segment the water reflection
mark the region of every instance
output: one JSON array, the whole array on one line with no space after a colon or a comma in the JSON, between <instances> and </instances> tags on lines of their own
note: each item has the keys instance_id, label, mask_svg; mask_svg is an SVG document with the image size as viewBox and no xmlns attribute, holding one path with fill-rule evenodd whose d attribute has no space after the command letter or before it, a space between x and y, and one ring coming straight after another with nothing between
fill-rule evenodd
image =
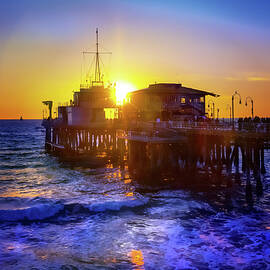
<instances>
[{"instance_id":1,"label":"water reflection","mask_svg":"<svg viewBox=\"0 0 270 270\"><path fill-rule=\"evenodd\" d=\"M44 192L40 189L38 188L36 189L28 189L27 191L21 190L23 191L15 190L9 190L1 194L1 197L6 197L6 198L10 197L27 198L33 198L41 196L46 197L50 197L48 196L52 193L50 192L52 191Z\"/></svg>"},{"instance_id":2,"label":"water reflection","mask_svg":"<svg viewBox=\"0 0 270 270\"><path fill-rule=\"evenodd\" d=\"M127 184L131 183L131 179L128 179L124 180L124 183Z\"/></svg>"},{"instance_id":3,"label":"water reflection","mask_svg":"<svg viewBox=\"0 0 270 270\"><path fill-rule=\"evenodd\" d=\"M140 270L145 269L144 266L144 260L143 255L141 250L131 250L131 253L130 251L129 255L131 258L131 262L137 266L135 269L138 270L136 269Z\"/></svg>"}]
</instances>

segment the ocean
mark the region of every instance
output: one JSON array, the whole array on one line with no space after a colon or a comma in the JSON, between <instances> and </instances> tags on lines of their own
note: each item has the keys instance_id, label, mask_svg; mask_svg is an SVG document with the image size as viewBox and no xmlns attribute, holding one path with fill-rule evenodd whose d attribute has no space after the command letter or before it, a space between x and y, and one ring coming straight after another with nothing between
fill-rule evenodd
<instances>
[{"instance_id":1,"label":"ocean","mask_svg":"<svg viewBox=\"0 0 270 270\"><path fill-rule=\"evenodd\" d=\"M41 120L0 120L0 269L59 269L64 270L87 269L243 269L270 269L270 151L265 152L266 174L262 175L263 193L256 195L256 181L251 177L253 191L253 207L245 201L245 177L238 183L234 183L229 193L222 188L197 189L187 188L171 188L167 186L149 186L138 183L129 175L128 168L122 168L109 164L100 168L91 168L63 162L45 152L44 145L45 130L41 126Z\"/></svg>"}]
</instances>

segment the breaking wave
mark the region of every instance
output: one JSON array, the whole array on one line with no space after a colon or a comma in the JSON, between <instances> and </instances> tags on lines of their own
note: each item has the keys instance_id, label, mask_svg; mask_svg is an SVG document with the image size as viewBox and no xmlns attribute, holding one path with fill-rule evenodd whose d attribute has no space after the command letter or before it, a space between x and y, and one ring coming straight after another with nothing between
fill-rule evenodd
<instances>
[{"instance_id":1,"label":"breaking wave","mask_svg":"<svg viewBox=\"0 0 270 270\"><path fill-rule=\"evenodd\" d=\"M37 197L32 199L26 198L10 197L5 198L0 198L0 222L11 221L40 221L45 220L63 215L75 214L96 213L110 211L119 211L123 209L130 209L138 207L143 206L148 203L148 198L134 198L126 200L112 201L108 201L96 203L94 202L90 204L72 203L67 203L59 201Z\"/></svg>"},{"instance_id":2,"label":"breaking wave","mask_svg":"<svg viewBox=\"0 0 270 270\"><path fill-rule=\"evenodd\" d=\"M9 197L7 198L0 198L0 221L9 221L30 220L28 221L36 220L40 220L47 219L56 215L60 211L64 209L64 205L58 202L52 200L41 198L36 198L32 199L26 198Z\"/></svg>"}]
</instances>

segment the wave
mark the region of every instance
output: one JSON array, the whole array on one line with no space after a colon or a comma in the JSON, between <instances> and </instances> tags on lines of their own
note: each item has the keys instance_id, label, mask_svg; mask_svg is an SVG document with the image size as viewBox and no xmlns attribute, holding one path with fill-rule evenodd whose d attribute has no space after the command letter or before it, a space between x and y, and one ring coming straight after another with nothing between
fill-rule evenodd
<instances>
[{"instance_id":1,"label":"wave","mask_svg":"<svg viewBox=\"0 0 270 270\"><path fill-rule=\"evenodd\" d=\"M90 214L103 212L110 211L118 211L126 209L130 209L138 207L143 206L148 203L148 198L138 198L123 200L116 201L94 202L90 204L76 203L66 203L59 201L37 197L32 199L28 198L8 197L6 198L0 198L0 222L13 221L39 221L46 220L63 216L83 214Z\"/></svg>"},{"instance_id":2,"label":"wave","mask_svg":"<svg viewBox=\"0 0 270 270\"><path fill-rule=\"evenodd\" d=\"M141 199L132 199L124 201L109 201L101 203L94 203L88 206L85 206L92 212L97 212L114 211L118 211L122 209L139 207L144 205L148 203L149 199L148 198L145 198Z\"/></svg>"},{"instance_id":3,"label":"wave","mask_svg":"<svg viewBox=\"0 0 270 270\"><path fill-rule=\"evenodd\" d=\"M9 197L7 198L0 198L0 221L14 221L27 220L31 221L36 220L42 220L47 219L56 215L60 211L64 209L64 205L58 202L52 200L41 198L36 198L32 199L26 198Z\"/></svg>"},{"instance_id":4,"label":"wave","mask_svg":"<svg viewBox=\"0 0 270 270\"><path fill-rule=\"evenodd\" d=\"M35 146L32 142L32 145L28 146L29 145L25 145L19 146L20 145L14 146L14 144L9 144L5 143L3 147L1 147L1 154L18 154L19 151L32 151L30 152L40 151L42 150L43 144L41 145L39 145Z\"/></svg>"}]
</instances>

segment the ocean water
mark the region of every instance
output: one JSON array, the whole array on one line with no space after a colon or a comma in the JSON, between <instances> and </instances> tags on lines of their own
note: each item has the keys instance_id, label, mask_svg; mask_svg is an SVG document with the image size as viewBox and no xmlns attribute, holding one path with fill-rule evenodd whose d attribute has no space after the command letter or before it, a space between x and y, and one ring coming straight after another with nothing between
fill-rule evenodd
<instances>
[{"instance_id":1,"label":"ocean water","mask_svg":"<svg viewBox=\"0 0 270 270\"><path fill-rule=\"evenodd\" d=\"M101 168L82 167L64 163L44 152L44 131L39 120L26 120L22 121L0 120L0 269L59 269L64 270L73 269L270 269L270 154L266 151L266 174L262 177L263 195L256 195L255 179L251 178L253 190L253 207L247 204L245 198L245 177L241 182L232 186L228 195L222 188L214 189L193 190L189 188L175 190L168 187L150 187L139 184L130 177L127 168L122 169L109 164Z\"/></svg>"}]
</instances>

